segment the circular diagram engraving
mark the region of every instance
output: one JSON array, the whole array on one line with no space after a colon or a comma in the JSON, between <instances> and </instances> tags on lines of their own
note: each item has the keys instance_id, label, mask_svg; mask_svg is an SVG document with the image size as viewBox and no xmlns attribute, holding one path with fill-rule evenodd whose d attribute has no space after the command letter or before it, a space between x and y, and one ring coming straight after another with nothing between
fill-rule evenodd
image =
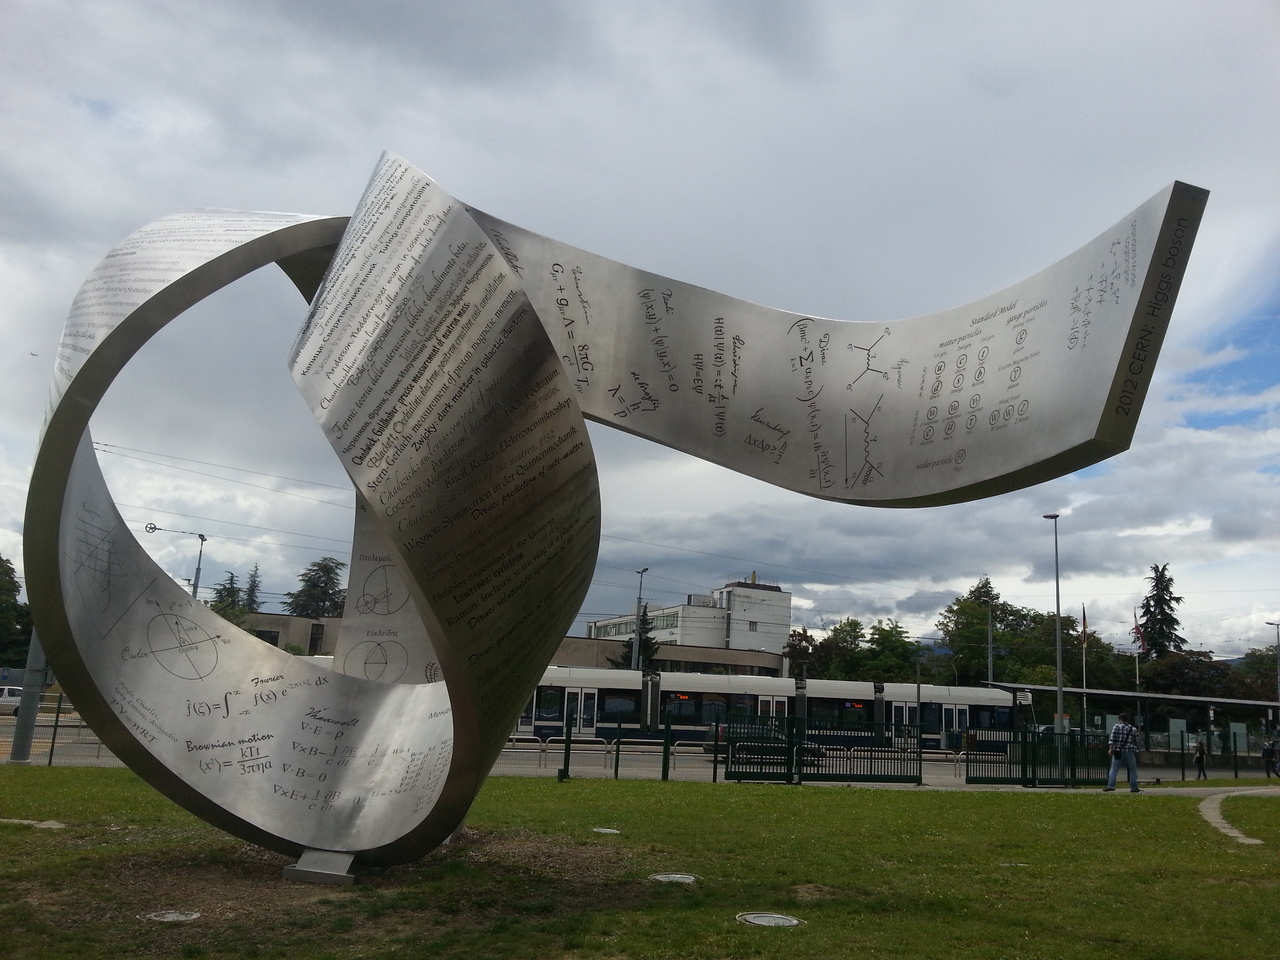
<instances>
[{"instance_id":1,"label":"circular diagram engraving","mask_svg":"<svg viewBox=\"0 0 1280 960\"><path fill-rule=\"evenodd\" d=\"M351 650L344 662L343 672L349 675L362 676L370 680L392 683L398 682L404 674L408 664L408 655L403 645L393 640L374 641L370 640L356 644Z\"/></svg>"},{"instance_id":2,"label":"circular diagram engraving","mask_svg":"<svg viewBox=\"0 0 1280 960\"><path fill-rule=\"evenodd\" d=\"M216 638L194 621L178 615L167 614L153 618L148 626L147 639L151 657L173 676L188 680L201 680L211 675L217 666L218 655Z\"/></svg>"},{"instance_id":3,"label":"circular diagram engraving","mask_svg":"<svg viewBox=\"0 0 1280 960\"><path fill-rule=\"evenodd\" d=\"M366 578L361 593L355 603L358 613L385 616L395 613L403 607L408 598L408 592L396 567L391 564L384 564L372 570Z\"/></svg>"}]
</instances>

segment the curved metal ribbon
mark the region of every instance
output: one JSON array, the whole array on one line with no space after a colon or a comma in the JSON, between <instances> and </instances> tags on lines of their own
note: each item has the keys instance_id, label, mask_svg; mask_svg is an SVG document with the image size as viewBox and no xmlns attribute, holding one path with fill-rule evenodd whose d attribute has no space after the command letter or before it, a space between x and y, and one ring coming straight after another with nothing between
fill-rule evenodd
<instances>
[{"instance_id":1,"label":"curved metal ribbon","mask_svg":"<svg viewBox=\"0 0 1280 960\"><path fill-rule=\"evenodd\" d=\"M1079 250L1030 278L966 306L892 323L832 320L768 308L607 260L475 211L476 218L519 273L558 350L587 417L808 496L873 506L900 507L938 505L996 495L1060 476L1124 451L1130 444L1207 197L1204 189L1175 182Z\"/></svg>"},{"instance_id":2,"label":"curved metal ribbon","mask_svg":"<svg viewBox=\"0 0 1280 960\"><path fill-rule=\"evenodd\" d=\"M973 499L1058 476L1128 447L1208 193L1177 182L1072 256L1016 286L964 308L892 324L842 323L764 308L606 260L520 229L462 205L405 161L385 155L352 219L252 213L198 213L145 226L109 253L82 288L67 323L26 513L26 575L33 612L52 664L83 716L122 759L165 794L225 830L279 851L337 851L373 864L407 861L439 844L458 826L585 595L595 563L600 521L598 482L583 415L811 496L890 507ZM295 380L356 486L358 508L347 605L333 673L286 654L227 624L164 575L125 528L102 479L87 431L92 410L127 360L162 325L222 285L276 261L314 303L289 360Z\"/></svg>"},{"instance_id":3,"label":"curved metal ribbon","mask_svg":"<svg viewBox=\"0 0 1280 960\"><path fill-rule=\"evenodd\" d=\"M599 531L598 484L584 424L537 318L478 228L455 203L454 214L436 226L439 241L480 252L446 268L432 255L394 267L408 294L446 274L456 290L474 290L472 312L427 310L425 300L384 298L394 309L361 313L362 332L341 341L340 373L321 356L332 338L322 331L311 368L298 371L306 393L313 375L326 386L320 409L336 446L351 427L337 428L338 410L357 411L368 437L384 437L347 462L365 499L380 485L396 489L395 512L380 506L357 544L401 570L413 623L404 644L430 654L438 669L399 685L327 671L239 631L189 596L151 561L121 520L98 469L87 427L93 409L124 363L165 323L222 285L276 261L310 294L348 221L253 213L209 213L169 218L143 228L109 253L80 291L64 332L52 403L33 475L26 519L26 560L31 602L50 661L83 716L120 758L165 794L224 830L290 854L312 849L357 853L366 864L398 862L420 856L456 830L537 680L579 608L594 567ZM430 410L432 429L407 438L378 420L389 410ZM365 205L337 252L340 265L361 256L372 217ZM317 299L317 316L324 316L344 273L337 268ZM441 436L414 451L414 440Z\"/></svg>"}]
</instances>

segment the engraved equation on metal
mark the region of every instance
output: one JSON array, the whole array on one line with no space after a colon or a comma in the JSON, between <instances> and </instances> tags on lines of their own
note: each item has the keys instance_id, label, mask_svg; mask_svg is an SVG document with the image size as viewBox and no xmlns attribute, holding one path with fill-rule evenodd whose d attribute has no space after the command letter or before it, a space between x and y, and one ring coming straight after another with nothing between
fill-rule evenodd
<instances>
[{"instance_id":1,"label":"engraved equation on metal","mask_svg":"<svg viewBox=\"0 0 1280 960\"><path fill-rule=\"evenodd\" d=\"M932 505L987 496L1058 476L1128 448L1208 194L1176 182L1080 250L1018 285L965 307L892 323L835 321L766 308L606 260L507 224L460 202L401 158L383 156L352 218L249 212L195 212L150 223L113 248L80 289L66 322L27 506L25 559L29 599L49 660L81 713L116 754L157 789L225 831L301 858L298 874L341 875L342 865L403 863L437 847L457 829L587 592L598 551L601 503L586 417L813 497L880 506ZM312 305L288 361L297 385L355 486L357 512L346 609L332 671L274 648L217 616L157 567L126 526L101 475L88 430L93 410L129 358L168 321L223 286L274 262Z\"/></svg>"}]
</instances>

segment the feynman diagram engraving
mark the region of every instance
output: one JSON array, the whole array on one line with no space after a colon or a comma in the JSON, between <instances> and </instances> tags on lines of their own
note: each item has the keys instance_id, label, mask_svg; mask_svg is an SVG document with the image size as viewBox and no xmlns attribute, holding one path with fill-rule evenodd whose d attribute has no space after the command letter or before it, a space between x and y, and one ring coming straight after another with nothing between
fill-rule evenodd
<instances>
[{"instance_id":1,"label":"feynman diagram engraving","mask_svg":"<svg viewBox=\"0 0 1280 960\"><path fill-rule=\"evenodd\" d=\"M587 418L811 496L863 505L906 507L981 498L1058 476L1127 449L1140 412L1208 193L1176 182L1079 250L1026 281L972 304L922 318L845 322L774 310L625 266L531 233L461 203L401 158L383 156L352 218L226 211L184 213L144 226L110 252L81 287L66 322L26 515L26 569L32 609L51 663L83 716L123 761L175 801L236 836L337 869L412 860L441 843L457 828L579 606L593 574L600 531L599 492ZM87 430L93 409L125 363L159 328L220 287L274 262L312 305L288 361L297 385L355 486L357 509L347 606L333 671L275 649L219 618L155 566L125 525L102 479Z\"/></svg>"}]
</instances>

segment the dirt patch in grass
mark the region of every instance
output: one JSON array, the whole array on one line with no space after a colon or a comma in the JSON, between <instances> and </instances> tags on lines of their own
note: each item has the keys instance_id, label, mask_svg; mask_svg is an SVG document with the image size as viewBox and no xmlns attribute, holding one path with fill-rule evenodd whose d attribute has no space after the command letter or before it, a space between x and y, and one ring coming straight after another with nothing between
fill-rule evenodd
<instances>
[{"instance_id":1,"label":"dirt patch in grass","mask_svg":"<svg viewBox=\"0 0 1280 960\"><path fill-rule=\"evenodd\" d=\"M407 940L422 943L445 934L477 933L500 923L546 923L599 909L603 901L613 907L643 903L648 886L635 876L634 856L615 843L543 835L525 831L483 832L468 829L458 841L414 863L367 871L355 887L334 887L284 880L281 869L294 859L247 844L200 844L195 850L169 849L93 858L71 881L36 877L10 882L8 901L22 904L22 927L39 942L39 935L83 937L84 956L123 950L135 956L195 956L227 952L256 956L261 951L293 950L305 944L344 955L347 942L391 949ZM144 918L161 910L201 914L190 922L162 922Z\"/></svg>"},{"instance_id":2,"label":"dirt patch in grass","mask_svg":"<svg viewBox=\"0 0 1280 960\"><path fill-rule=\"evenodd\" d=\"M837 895L837 891L831 887L819 884L799 884L792 888L795 899L799 902L813 902L831 899Z\"/></svg>"}]
</instances>

